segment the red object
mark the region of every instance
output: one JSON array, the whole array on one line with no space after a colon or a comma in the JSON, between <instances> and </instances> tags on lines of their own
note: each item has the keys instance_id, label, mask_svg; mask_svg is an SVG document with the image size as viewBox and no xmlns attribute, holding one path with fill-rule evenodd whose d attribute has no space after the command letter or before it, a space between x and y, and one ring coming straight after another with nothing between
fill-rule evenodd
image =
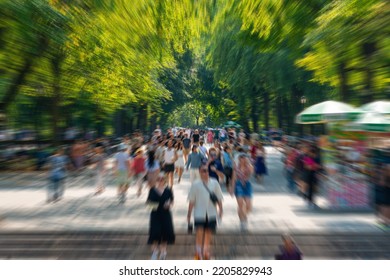
<instances>
[{"instance_id":1,"label":"red object","mask_svg":"<svg viewBox=\"0 0 390 280\"><path fill-rule=\"evenodd\" d=\"M139 174L144 172L145 170L145 166L144 168L145 163L145 159L142 157L137 157L133 159L132 166L133 171L134 169L135 174Z\"/></svg>"}]
</instances>

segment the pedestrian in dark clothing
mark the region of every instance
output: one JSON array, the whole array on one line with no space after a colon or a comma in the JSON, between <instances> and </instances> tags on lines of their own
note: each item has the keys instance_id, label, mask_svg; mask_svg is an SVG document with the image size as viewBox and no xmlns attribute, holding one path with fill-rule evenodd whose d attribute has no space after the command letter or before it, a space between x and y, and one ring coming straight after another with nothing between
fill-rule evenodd
<instances>
[{"instance_id":1,"label":"pedestrian in dark clothing","mask_svg":"<svg viewBox=\"0 0 390 280\"><path fill-rule=\"evenodd\" d=\"M157 186L150 189L147 201L147 203L151 208L149 235L148 244L152 244L152 254L151 259L156 260L160 254L160 260L165 260L167 255L167 244L173 244L175 241L175 236L171 212L170 210L173 204L174 199L172 191L167 185L166 177L164 174L160 174L158 178Z\"/></svg>"}]
</instances>

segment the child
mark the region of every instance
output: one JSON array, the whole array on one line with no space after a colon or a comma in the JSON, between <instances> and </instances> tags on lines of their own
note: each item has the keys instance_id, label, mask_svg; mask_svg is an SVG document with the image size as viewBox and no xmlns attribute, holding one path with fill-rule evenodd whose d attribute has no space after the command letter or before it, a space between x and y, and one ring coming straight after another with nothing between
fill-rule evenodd
<instances>
[{"instance_id":1,"label":"child","mask_svg":"<svg viewBox=\"0 0 390 280\"><path fill-rule=\"evenodd\" d=\"M275 260L302 260L302 254L296 245L294 241L291 236L287 235L282 235L283 244L280 248L281 253L276 255L275 256Z\"/></svg>"}]
</instances>

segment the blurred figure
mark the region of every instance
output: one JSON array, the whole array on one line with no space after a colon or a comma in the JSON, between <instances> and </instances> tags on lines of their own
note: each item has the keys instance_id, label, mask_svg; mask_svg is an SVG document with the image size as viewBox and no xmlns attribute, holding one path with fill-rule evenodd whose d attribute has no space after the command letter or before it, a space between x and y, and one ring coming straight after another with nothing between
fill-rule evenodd
<instances>
[{"instance_id":1,"label":"blurred figure","mask_svg":"<svg viewBox=\"0 0 390 280\"><path fill-rule=\"evenodd\" d=\"M224 173L226 180L226 187L228 191L232 188L232 184L233 166L233 157L232 153L231 148L229 145L225 144L225 146L223 150L221 160L222 158L222 164L224 169Z\"/></svg>"},{"instance_id":2,"label":"blurred figure","mask_svg":"<svg viewBox=\"0 0 390 280\"><path fill-rule=\"evenodd\" d=\"M180 184L185 165L184 162L183 146L182 142L177 142L176 145L176 151L177 159L175 163L175 166L177 171L178 179L178 184L179 182Z\"/></svg>"},{"instance_id":3,"label":"blurred figure","mask_svg":"<svg viewBox=\"0 0 390 280\"><path fill-rule=\"evenodd\" d=\"M191 221L192 211L194 211L194 223L196 231L196 250L195 259L200 260L204 259L206 260L210 259L210 244L212 236L216 229L217 223L217 217L222 218L223 210L222 203L223 195L219 183L214 179L209 177L209 173L207 165L200 165L199 171L201 180L196 180L192 185L188 197L189 203L187 217L188 225ZM215 196L218 201L214 203L211 199L211 193Z\"/></svg>"},{"instance_id":4,"label":"blurred figure","mask_svg":"<svg viewBox=\"0 0 390 280\"><path fill-rule=\"evenodd\" d=\"M191 138L190 140L189 135L190 134L186 133L182 142L183 142L183 146L184 150L183 149L184 159L185 163L187 163L189 154L191 149L190 150L191 144Z\"/></svg>"},{"instance_id":5,"label":"blurred figure","mask_svg":"<svg viewBox=\"0 0 390 280\"><path fill-rule=\"evenodd\" d=\"M204 145L204 141L201 140L199 143L199 152L201 152L204 158L208 158L209 155L208 152L207 148Z\"/></svg>"},{"instance_id":6,"label":"blurred figure","mask_svg":"<svg viewBox=\"0 0 390 280\"><path fill-rule=\"evenodd\" d=\"M115 156L114 166L114 170L116 175L118 186L118 198L120 203L125 203L126 199L126 194L129 186L130 172L130 158L128 153L127 151L128 147L123 143L119 145L118 149L119 151Z\"/></svg>"},{"instance_id":7,"label":"blurred figure","mask_svg":"<svg viewBox=\"0 0 390 280\"><path fill-rule=\"evenodd\" d=\"M217 139L215 142L214 140L214 144L212 148L214 148L217 154L217 158L220 159L221 153L222 148L220 143Z\"/></svg>"},{"instance_id":8,"label":"blurred figure","mask_svg":"<svg viewBox=\"0 0 390 280\"><path fill-rule=\"evenodd\" d=\"M191 165L190 174L190 180L192 184L195 180L200 179L199 170L199 168L202 164L202 162L204 158L201 153L200 154L196 145L195 144L192 148L192 151L188 158L188 160L186 164L186 169L187 171Z\"/></svg>"},{"instance_id":9,"label":"blurred figure","mask_svg":"<svg viewBox=\"0 0 390 280\"><path fill-rule=\"evenodd\" d=\"M248 215L252 209L252 199L253 193L252 186L250 182L250 179L253 173L254 169L249 159L246 155L243 154L239 156L239 161L233 172L233 180L234 188L230 190L231 195L235 195L237 200L238 208L238 214L240 222L240 227L243 232L246 232L248 229Z\"/></svg>"},{"instance_id":10,"label":"blurred figure","mask_svg":"<svg viewBox=\"0 0 390 280\"><path fill-rule=\"evenodd\" d=\"M293 147L289 147L286 149L285 168L286 173L287 185L288 189L293 193L297 192L296 191L296 183L294 177L295 168L294 164L298 155L298 154L297 150Z\"/></svg>"},{"instance_id":11,"label":"blurred figure","mask_svg":"<svg viewBox=\"0 0 390 280\"><path fill-rule=\"evenodd\" d=\"M173 244L175 240L175 236L171 212L170 210L174 201L174 197L172 191L167 184L166 178L163 174L159 174L157 181L157 185L151 188L148 195L147 202L151 207L149 234L148 244L152 244L152 253L151 260L157 260L159 255L161 260L165 260L167 255L167 244Z\"/></svg>"},{"instance_id":12,"label":"blurred figure","mask_svg":"<svg viewBox=\"0 0 390 280\"><path fill-rule=\"evenodd\" d=\"M210 145L213 143L214 136L214 132L213 134L212 130L209 130L207 134L207 144Z\"/></svg>"},{"instance_id":13,"label":"blurred figure","mask_svg":"<svg viewBox=\"0 0 390 280\"><path fill-rule=\"evenodd\" d=\"M302 260L302 254L297 246L291 236L287 235L283 235L282 238L283 244L280 248L280 254L275 255L275 260Z\"/></svg>"},{"instance_id":14,"label":"blurred figure","mask_svg":"<svg viewBox=\"0 0 390 280\"><path fill-rule=\"evenodd\" d=\"M47 203L56 202L62 199L64 192L65 180L67 175L67 171L70 161L68 157L64 155L64 148L58 148L54 154L49 158L48 162L50 165L49 175L49 179L48 194Z\"/></svg>"},{"instance_id":15,"label":"blurred figure","mask_svg":"<svg viewBox=\"0 0 390 280\"><path fill-rule=\"evenodd\" d=\"M224 170L223 166L221 162L217 156L217 152L214 148L210 148L209 153L210 156L208 162L208 166L209 174L210 178L213 178L217 180L218 182L219 183L224 181Z\"/></svg>"},{"instance_id":16,"label":"blurred figure","mask_svg":"<svg viewBox=\"0 0 390 280\"><path fill-rule=\"evenodd\" d=\"M196 129L193 134L192 137L192 144L195 145L199 145L200 137L199 131L200 130Z\"/></svg>"},{"instance_id":17,"label":"blurred figure","mask_svg":"<svg viewBox=\"0 0 390 280\"><path fill-rule=\"evenodd\" d=\"M50 155L46 152L45 148L41 147L37 150L36 155L36 170L39 171L41 170L46 163L49 156Z\"/></svg>"},{"instance_id":18,"label":"blurred figure","mask_svg":"<svg viewBox=\"0 0 390 280\"><path fill-rule=\"evenodd\" d=\"M314 148L311 148L306 155L303 160L304 164L304 180L306 184L307 188L307 190L305 194L305 196L308 201L308 207L312 209L316 207L316 205L314 201L314 194L315 188L317 181L317 171L320 170L320 165L315 161L316 155Z\"/></svg>"},{"instance_id":19,"label":"blurred figure","mask_svg":"<svg viewBox=\"0 0 390 280\"><path fill-rule=\"evenodd\" d=\"M106 155L104 152L103 146L101 144L97 144L95 148L95 154L92 158L92 161L94 165L94 169L96 178L96 190L95 194L101 194L105 189L104 181L104 177L106 170L105 165Z\"/></svg>"},{"instance_id":20,"label":"blurred figure","mask_svg":"<svg viewBox=\"0 0 390 280\"><path fill-rule=\"evenodd\" d=\"M146 174L145 165L145 158L144 158L142 149L138 149L135 153L135 158L132 160L131 165L131 172L132 182L135 182L135 184L137 188L137 197L141 196L142 192L142 186L144 178Z\"/></svg>"},{"instance_id":21,"label":"blurred figure","mask_svg":"<svg viewBox=\"0 0 390 280\"><path fill-rule=\"evenodd\" d=\"M177 160L177 156L176 151L173 146L173 141L169 140L167 145L168 145L164 153L164 171L168 179L168 184L172 189L174 182L175 160L176 161Z\"/></svg>"},{"instance_id":22,"label":"blurred figure","mask_svg":"<svg viewBox=\"0 0 390 280\"><path fill-rule=\"evenodd\" d=\"M85 157L86 149L86 145L80 140L76 140L71 149L71 156L73 163L75 167L75 170L78 174L84 166Z\"/></svg>"},{"instance_id":23,"label":"blurred figure","mask_svg":"<svg viewBox=\"0 0 390 280\"><path fill-rule=\"evenodd\" d=\"M256 180L259 184L263 183L263 176L268 174L267 168L265 163L266 157L266 153L264 147L261 143L258 140L252 148L251 152L253 159L255 167L255 174Z\"/></svg>"},{"instance_id":24,"label":"blurred figure","mask_svg":"<svg viewBox=\"0 0 390 280\"><path fill-rule=\"evenodd\" d=\"M146 176L149 189L155 186L156 186L156 184L159 172L160 172L160 165L158 160L156 159L154 150L150 150L148 153L148 156L145 162L145 166Z\"/></svg>"},{"instance_id":25,"label":"blurred figure","mask_svg":"<svg viewBox=\"0 0 390 280\"><path fill-rule=\"evenodd\" d=\"M380 189L382 190L381 195L382 196L378 204L378 214L380 223L382 224L389 229L390 225L390 204L389 206L390 198L390 163L385 163L377 170L379 179L377 183Z\"/></svg>"}]
</instances>

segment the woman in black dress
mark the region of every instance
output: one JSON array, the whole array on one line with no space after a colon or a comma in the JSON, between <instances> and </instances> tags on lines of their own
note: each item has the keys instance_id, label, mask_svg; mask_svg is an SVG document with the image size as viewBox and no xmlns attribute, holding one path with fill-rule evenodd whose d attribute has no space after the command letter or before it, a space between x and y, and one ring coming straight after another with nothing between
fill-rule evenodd
<instances>
[{"instance_id":1,"label":"woman in black dress","mask_svg":"<svg viewBox=\"0 0 390 280\"><path fill-rule=\"evenodd\" d=\"M149 235L148 244L152 244L152 253L151 260L157 260L160 253L160 259L165 260L167 253L167 244L173 244L175 240L175 236L171 212L170 210L173 204L173 199L174 201L172 190L167 185L165 174L159 174L157 182L157 186L150 189L147 201L147 203L151 208Z\"/></svg>"}]
</instances>

